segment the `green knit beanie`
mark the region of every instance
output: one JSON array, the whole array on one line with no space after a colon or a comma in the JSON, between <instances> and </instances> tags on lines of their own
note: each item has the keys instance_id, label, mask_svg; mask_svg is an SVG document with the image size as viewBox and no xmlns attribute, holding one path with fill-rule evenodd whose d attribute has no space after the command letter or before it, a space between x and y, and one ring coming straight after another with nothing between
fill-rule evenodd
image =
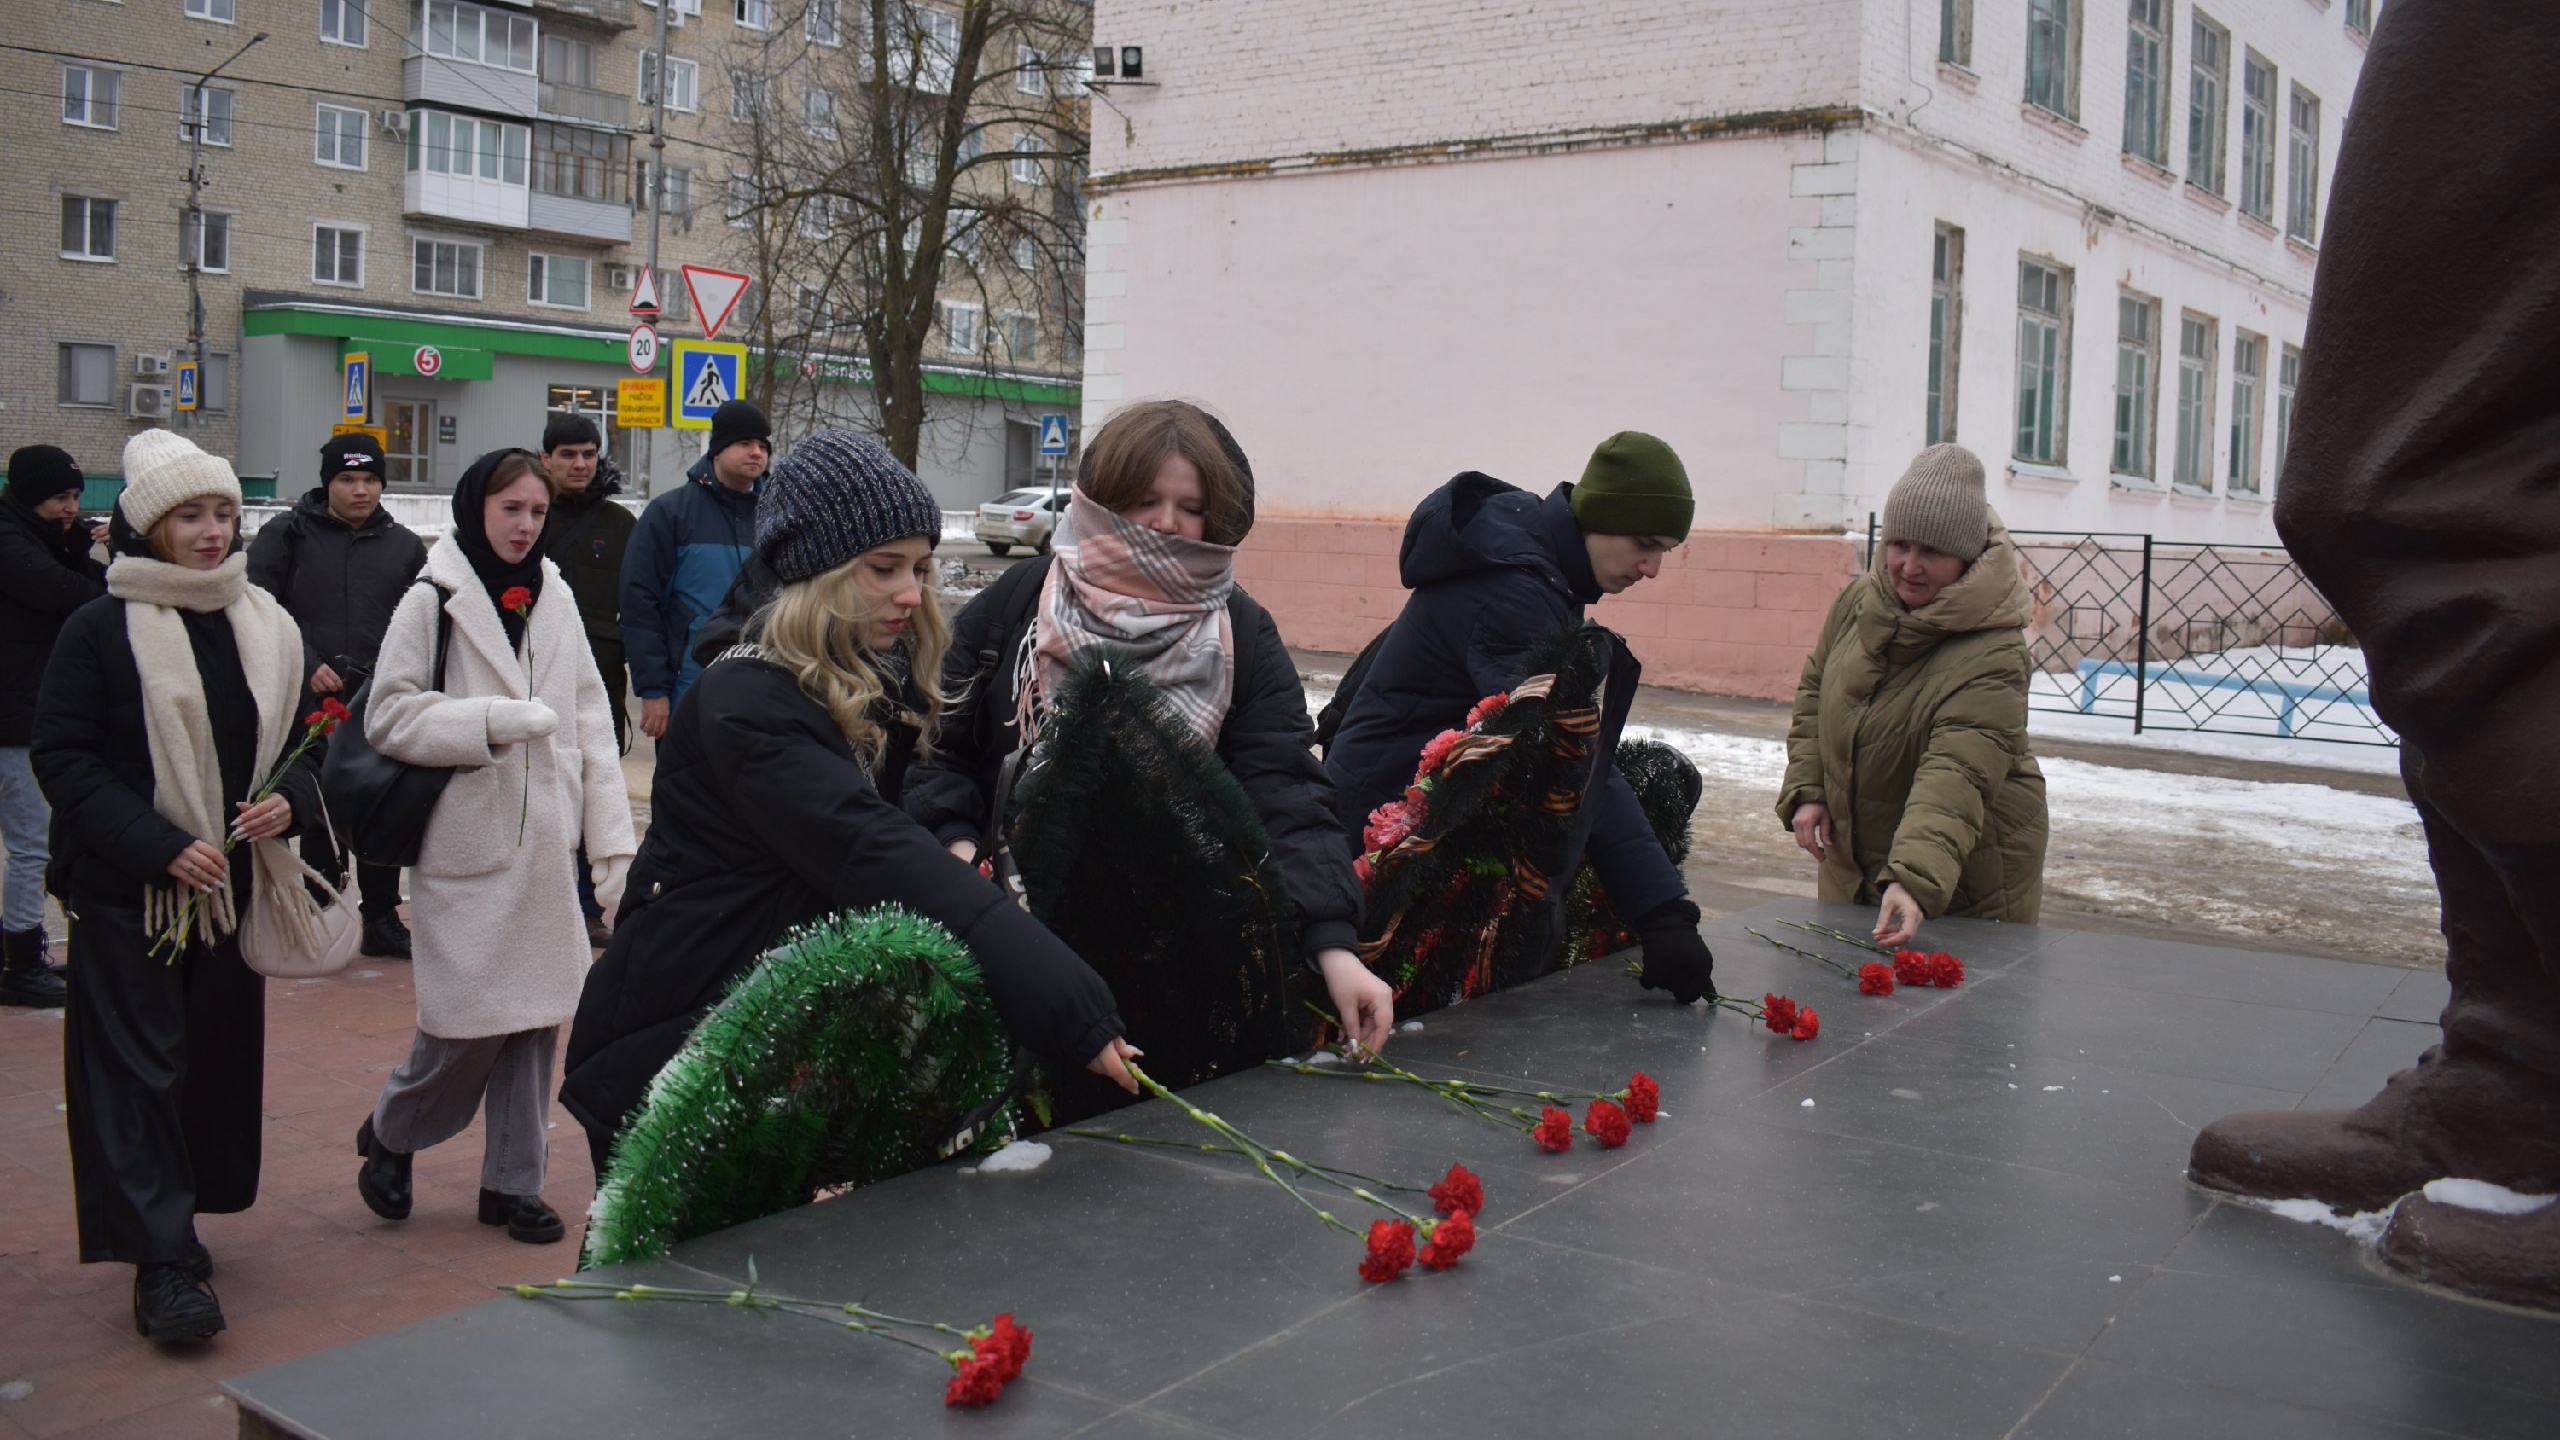
<instances>
[{"instance_id":1,"label":"green knit beanie","mask_svg":"<svg viewBox=\"0 0 2560 1440\"><path fill-rule=\"evenodd\" d=\"M1569 502L1584 533L1687 537L1694 517L1694 500L1684 466L1670 446L1654 435L1622 430L1597 446Z\"/></svg>"}]
</instances>

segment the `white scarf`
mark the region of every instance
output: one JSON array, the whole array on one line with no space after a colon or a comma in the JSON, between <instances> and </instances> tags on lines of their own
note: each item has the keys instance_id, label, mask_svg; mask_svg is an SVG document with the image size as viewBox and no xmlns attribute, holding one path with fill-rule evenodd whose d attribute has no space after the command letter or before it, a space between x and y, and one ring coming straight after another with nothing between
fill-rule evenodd
<instances>
[{"instance_id":1,"label":"white scarf","mask_svg":"<svg viewBox=\"0 0 2560 1440\"><path fill-rule=\"evenodd\" d=\"M226 614L258 717L251 784L259 784L298 733L295 706L301 692L302 644L297 624L266 591L245 581L246 555L235 553L212 570L196 570L137 555L118 556L108 571L107 591L126 602L127 635L140 679L149 752L154 769L154 809L177 826L219 848L234 814L224 790L203 682L180 611ZM318 909L299 879L301 867L279 841L251 841L253 903L274 915L285 938L317 946ZM146 885L144 919L146 931L156 936L176 920L188 892L173 882ZM239 919L228 882L204 896L200 930L210 941L237 930Z\"/></svg>"}]
</instances>

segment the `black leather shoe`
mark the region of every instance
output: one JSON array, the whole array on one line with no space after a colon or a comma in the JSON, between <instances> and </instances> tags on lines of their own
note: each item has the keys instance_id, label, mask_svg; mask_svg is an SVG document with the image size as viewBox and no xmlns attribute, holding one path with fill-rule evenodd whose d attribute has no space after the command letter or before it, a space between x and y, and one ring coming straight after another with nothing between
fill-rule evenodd
<instances>
[{"instance_id":1,"label":"black leather shoe","mask_svg":"<svg viewBox=\"0 0 2560 1440\"><path fill-rule=\"evenodd\" d=\"M224 1318L214 1293L181 1264L157 1262L137 1266L133 1298L133 1314L136 1332L154 1341L185 1341L206 1339L226 1328Z\"/></svg>"},{"instance_id":2,"label":"black leather shoe","mask_svg":"<svg viewBox=\"0 0 2560 1440\"><path fill-rule=\"evenodd\" d=\"M366 915L363 924L359 949L362 954L373 957L406 961L413 958L411 933L395 914Z\"/></svg>"},{"instance_id":3,"label":"black leather shoe","mask_svg":"<svg viewBox=\"0 0 2560 1440\"><path fill-rule=\"evenodd\" d=\"M209 1250L199 1239L190 1239L187 1256L177 1264L199 1283L209 1282L212 1273L214 1262Z\"/></svg>"},{"instance_id":4,"label":"black leather shoe","mask_svg":"<svg viewBox=\"0 0 2560 1440\"><path fill-rule=\"evenodd\" d=\"M485 1188L479 1191L478 1219L485 1225L505 1225L511 1238L526 1243L552 1243L564 1238L565 1226L559 1214L538 1196L512 1196Z\"/></svg>"},{"instance_id":5,"label":"black leather shoe","mask_svg":"<svg viewBox=\"0 0 2560 1440\"><path fill-rule=\"evenodd\" d=\"M411 1154L391 1151L375 1136L369 1115L360 1126L355 1148L365 1161L357 1176L357 1188L368 1207L383 1218L391 1220L407 1219L412 1210Z\"/></svg>"},{"instance_id":6,"label":"black leather shoe","mask_svg":"<svg viewBox=\"0 0 2560 1440\"><path fill-rule=\"evenodd\" d=\"M0 942L0 1004L40 1009L61 1008L66 1004L67 988L65 972L44 962L45 937L41 929L5 932L5 940Z\"/></svg>"}]
</instances>

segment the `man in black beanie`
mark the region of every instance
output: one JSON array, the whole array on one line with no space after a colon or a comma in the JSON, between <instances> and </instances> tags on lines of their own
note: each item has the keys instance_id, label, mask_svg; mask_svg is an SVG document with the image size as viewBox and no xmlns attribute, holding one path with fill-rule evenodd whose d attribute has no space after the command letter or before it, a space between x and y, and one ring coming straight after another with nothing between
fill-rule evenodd
<instances>
[{"instance_id":1,"label":"man in black beanie","mask_svg":"<svg viewBox=\"0 0 2560 1440\"><path fill-rule=\"evenodd\" d=\"M620 622L633 690L641 699L640 729L654 739L663 734L673 706L702 668L692 655L698 628L717 611L754 546L757 492L772 453L770 424L761 410L749 401L734 398L714 411L707 452L687 473L688 484L650 501L631 535L621 575Z\"/></svg>"},{"instance_id":2,"label":"man in black beanie","mask_svg":"<svg viewBox=\"0 0 2560 1440\"><path fill-rule=\"evenodd\" d=\"M379 443L363 432L334 435L320 448L319 484L305 493L290 512L261 526L248 548L248 578L273 594L300 627L305 647L306 687L315 696L349 693L374 663L392 614L426 562L422 539L392 519L381 503L387 469ZM380 958L408 959L410 936L398 915L400 896L397 868L358 864L356 872L364 922L362 950ZM337 874L325 826L305 826L301 843L306 862L325 874Z\"/></svg>"},{"instance_id":3,"label":"man in black beanie","mask_svg":"<svg viewBox=\"0 0 2560 1440\"><path fill-rule=\"evenodd\" d=\"M70 455L55 446L37 445L19 449L9 458L5 499L0 499L0 840L8 851L0 942L5 944L5 964L0 964L0 1004L52 1009L65 1004L65 979L45 962L44 874L49 858L49 809L30 768L31 725L40 684L57 635L72 612L104 593L103 567L90 558L91 533L77 523L84 476Z\"/></svg>"}]
</instances>

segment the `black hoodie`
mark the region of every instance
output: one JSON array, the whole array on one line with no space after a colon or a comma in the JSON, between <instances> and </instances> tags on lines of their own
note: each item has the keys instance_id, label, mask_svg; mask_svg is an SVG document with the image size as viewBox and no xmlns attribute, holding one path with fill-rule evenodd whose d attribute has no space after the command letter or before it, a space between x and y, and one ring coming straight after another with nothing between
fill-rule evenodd
<instances>
[{"instance_id":1,"label":"black hoodie","mask_svg":"<svg viewBox=\"0 0 2560 1440\"><path fill-rule=\"evenodd\" d=\"M86 522L69 531L41 517L13 495L0 494L0 746L29 746L36 695L57 636L72 612L105 593L103 568L89 557L90 532Z\"/></svg>"},{"instance_id":2,"label":"black hoodie","mask_svg":"<svg viewBox=\"0 0 2560 1440\"><path fill-rule=\"evenodd\" d=\"M326 484L307 490L288 514L266 521L248 545L248 579L271 593L300 626L305 648L305 676L322 663L334 664L342 656L371 666L395 608L425 564L426 548L419 536L393 520L386 508L377 508L361 525L352 527L329 511Z\"/></svg>"}]
</instances>

